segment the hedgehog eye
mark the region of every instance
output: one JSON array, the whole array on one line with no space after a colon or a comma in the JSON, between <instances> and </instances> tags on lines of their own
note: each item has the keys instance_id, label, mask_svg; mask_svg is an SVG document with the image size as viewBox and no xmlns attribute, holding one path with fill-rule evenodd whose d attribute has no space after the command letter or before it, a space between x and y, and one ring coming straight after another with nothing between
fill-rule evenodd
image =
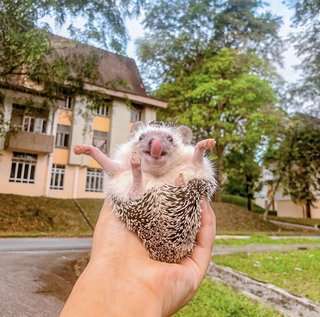
<instances>
[{"instance_id":1,"label":"hedgehog eye","mask_svg":"<svg viewBox=\"0 0 320 317\"><path fill-rule=\"evenodd\" d=\"M173 138L170 136L167 137L168 141L172 143L173 142Z\"/></svg>"},{"instance_id":2,"label":"hedgehog eye","mask_svg":"<svg viewBox=\"0 0 320 317\"><path fill-rule=\"evenodd\" d=\"M144 139L145 135L143 134L139 137L139 141L142 141Z\"/></svg>"}]
</instances>

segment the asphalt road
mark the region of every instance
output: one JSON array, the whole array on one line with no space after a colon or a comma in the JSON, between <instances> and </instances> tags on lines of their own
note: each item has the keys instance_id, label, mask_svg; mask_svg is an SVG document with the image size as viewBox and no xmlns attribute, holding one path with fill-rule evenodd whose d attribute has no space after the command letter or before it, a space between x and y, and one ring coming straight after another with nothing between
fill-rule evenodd
<instances>
[{"instance_id":1,"label":"asphalt road","mask_svg":"<svg viewBox=\"0 0 320 317\"><path fill-rule=\"evenodd\" d=\"M4 238L0 240L0 252L19 251L64 251L68 250L72 251L77 250L87 250L91 249L92 239L90 238Z\"/></svg>"},{"instance_id":2,"label":"asphalt road","mask_svg":"<svg viewBox=\"0 0 320 317\"><path fill-rule=\"evenodd\" d=\"M75 271L80 272L79 267L79 262L83 259L88 259L88 251L39 251L35 252L26 251L22 252L0 252L0 317L57 317L59 314L78 276Z\"/></svg>"},{"instance_id":3,"label":"asphalt road","mask_svg":"<svg viewBox=\"0 0 320 317\"><path fill-rule=\"evenodd\" d=\"M5 238L0 240L0 317L57 317L59 314L79 274L82 270L81 266L85 266L91 248L92 238Z\"/></svg>"}]
</instances>

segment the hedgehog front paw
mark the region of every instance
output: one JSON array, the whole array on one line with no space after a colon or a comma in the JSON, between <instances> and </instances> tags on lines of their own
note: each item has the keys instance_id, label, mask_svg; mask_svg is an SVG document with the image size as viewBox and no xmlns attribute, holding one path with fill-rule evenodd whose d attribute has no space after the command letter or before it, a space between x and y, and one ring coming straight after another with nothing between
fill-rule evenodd
<instances>
[{"instance_id":1,"label":"hedgehog front paw","mask_svg":"<svg viewBox=\"0 0 320 317\"><path fill-rule=\"evenodd\" d=\"M206 139L204 140L203 140L197 143L197 147L199 147L201 149L205 150L213 148L215 146L216 142L214 139Z\"/></svg>"},{"instance_id":2,"label":"hedgehog front paw","mask_svg":"<svg viewBox=\"0 0 320 317\"><path fill-rule=\"evenodd\" d=\"M137 153L135 151L132 155L131 160L131 165L132 169L137 168L139 168L141 165L141 160Z\"/></svg>"},{"instance_id":3,"label":"hedgehog front paw","mask_svg":"<svg viewBox=\"0 0 320 317\"><path fill-rule=\"evenodd\" d=\"M92 151L92 146L88 145L75 145L73 148L74 153L78 155L82 154L91 155Z\"/></svg>"}]
</instances>

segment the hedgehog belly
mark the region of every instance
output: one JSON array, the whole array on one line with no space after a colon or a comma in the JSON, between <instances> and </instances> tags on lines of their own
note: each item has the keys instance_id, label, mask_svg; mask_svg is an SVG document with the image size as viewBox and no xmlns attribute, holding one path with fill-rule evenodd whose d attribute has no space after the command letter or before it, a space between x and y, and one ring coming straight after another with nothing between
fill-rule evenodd
<instances>
[{"instance_id":1,"label":"hedgehog belly","mask_svg":"<svg viewBox=\"0 0 320 317\"><path fill-rule=\"evenodd\" d=\"M210 199L214 191L214 185L206 180L200 179L192 179L186 184L180 187L168 185L164 185L152 188L140 197L126 202L121 201L115 197L111 197L113 204L113 210L118 217L123 221L129 229L136 232L146 248L149 252L150 257L155 260L171 263L177 263L190 254L195 245L196 237L200 227L201 210L200 205L201 198Z\"/></svg>"}]
</instances>

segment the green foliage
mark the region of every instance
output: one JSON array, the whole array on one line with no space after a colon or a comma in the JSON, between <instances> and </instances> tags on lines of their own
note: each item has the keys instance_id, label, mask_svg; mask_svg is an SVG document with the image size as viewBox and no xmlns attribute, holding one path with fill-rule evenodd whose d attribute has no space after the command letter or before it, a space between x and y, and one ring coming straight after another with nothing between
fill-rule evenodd
<instances>
[{"instance_id":1,"label":"green foliage","mask_svg":"<svg viewBox=\"0 0 320 317\"><path fill-rule=\"evenodd\" d=\"M83 90L84 81L95 81L98 77L97 67L99 59L98 55L93 53L84 55L74 51L74 43L51 35L49 26L43 22L48 17L53 17L58 26L67 26L73 38L83 42L88 42L124 53L127 40L127 35L124 23L125 17L138 15L145 0L130 1L126 0L114 1L61 0L57 1L51 0L42 1L22 0L1 0L0 5L0 80L2 85L18 84L22 81L38 88L47 98L46 103L54 107L56 99L65 94L85 95L94 102L98 97ZM77 20L80 16L84 24L79 30L76 26ZM4 123L3 109L0 109L0 123L2 128Z\"/></svg>"},{"instance_id":2,"label":"green foliage","mask_svg":"<svg viewBox=\"0 0 320 317\"><path fill-rule=\"evenodd\" d=\"M252 301L243 295L238 294L231 288L220 283L213 282L208 279L205 279L198 290L191 302L176 314L173 316L178 317L223 317L227 316L248 317L254 317L258 316L262 317L273 316L271 317L282 316L272 309L261 304L258 304Z\"/></svg>"},{"instance_id":3,"label":"green foliage","mask_svg":"<svg viewBox=\"0 0 320 317\"><path fill-rule=\"evenodd\" d=\"M282 182L285 192L290 195L294 202L306 204L308 208L319 199L318 195L320 188L320 179L319 175L320 167L320 151L319 147L320 141L320 120L306 115L297 114L292 120L291 126L287 131L285 138L280 147L279 152L282 155L278 157L278 165L284 166Z\"/></svg>"},{"instance_id":4,"label":"green foliage","mask_svg":"<svg viewBox=\"0 0 320 317\"><path fill-rule=\"evenodd\" d=\"M231 1L227 0L201 0L197 1L191 0L184 0L172 1L164 0L159 2L150 2L146 7L144 25L147 32L144 38L138 40L138 53L144 66L143 71L148 79L158 82L171 80L188 75L195 70L202 59L212 56L222 48L240 49L246 52L253 51L268 59L279 60L282 43L277 33L281 22L279 18L271 15L268 11L262 10L264 3L259 0Z\"/></svg>"},{"instance_id":5,"label":"green foliage","mask_svg":"<svg viewBox=\"0 0 320 317\"><path fill-rule=\"evenodd\" d=\"M239 254L223 256L215 256L214 259L217 264L228 266L251 276L256 279L263 280L278 286L298 295L304 296L315 301L320 302L320 290L319 286L320 280L319 269L320 253L320 249L316 249L312 250L308 250L288 252L253 253Z\"/></svg>"},{"instance_id":6,"label":"green foliage","mask_svg":"<svg viewBox=\"0 0 320 317\"><path fill-rule=\"evenodd\" d=\"M296 32L292 34L290 38L301 61L297 68L301 71L301 75L297 83L291 89L291 101L297 110L301 111L301 109L312 115L320 116L320 113L318 97L320 93L320 40L319 36L320 30L320 2L317 0L286 0L287 5L294 10L295 14L292 20L292 25L296 28Z\"/></svg>"},{"instance_id":7,"label":"green foliage","mask_svg":"<svg viewBox=\"0 0 320 317\"><path fill-rule=\"evenodd\" d=\"M222 184L222 175L224 156L226 152L243 154L242 161L236 160L234 165L229 164L230 172L234 167L236 177L244 179L245 192L252 195L254 189L253 185L259 175L259 166L254 162L257 149L265 140L264 136L270 134L281 117L281 113L273 106L276 101L275 94L270 84L266 79L270 74L267 64L254 54L242 53L238 50L228 49L223 49L214 55L206 59L198 65L198 69L188 76L161 85L156 94L157 96L168 100L168 110L161 114L162 118L177 121L190 126L193 130L196 139L213 138L217 141L214 151L214 158L216 163L219 183ZM242 171L242 177L237 171Z\"/></svg>"}]
</instances>

